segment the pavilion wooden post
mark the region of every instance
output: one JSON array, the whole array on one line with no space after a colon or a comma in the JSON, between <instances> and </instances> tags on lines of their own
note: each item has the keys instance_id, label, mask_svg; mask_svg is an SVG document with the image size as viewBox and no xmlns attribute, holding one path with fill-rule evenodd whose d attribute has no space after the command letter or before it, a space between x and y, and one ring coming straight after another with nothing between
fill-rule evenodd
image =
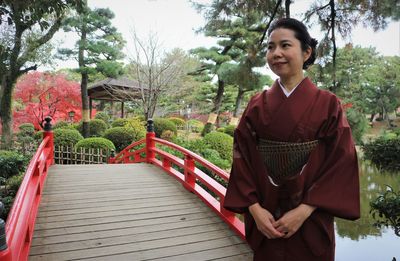
<instances>
[{"instance_id":1,"label":"pavilion wooden post","mask_svg":"<svg viewBox=\"0 0 400 261\"><path fill-rule=\"evenodd\" d=\"M121 104L121 118L124 118L124 101L122 101Z\"/></svg>"}]
</instances>

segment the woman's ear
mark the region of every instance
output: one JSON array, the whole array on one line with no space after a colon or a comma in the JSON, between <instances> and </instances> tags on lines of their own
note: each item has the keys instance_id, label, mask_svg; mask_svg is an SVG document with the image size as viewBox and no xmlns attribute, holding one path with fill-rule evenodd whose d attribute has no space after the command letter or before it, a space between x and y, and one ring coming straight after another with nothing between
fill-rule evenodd
<instances>
[{"instance_id":1,"label":"woman's ear","mask_svg":"<svg viewBox=\"0 0 400 261\"><path fill-rule=\"evenodd\" d=\"M303 59L304 62L308 60L310 57L312 53L312 48L310 47L308 47L306 51L303 52L303 57L304 61Z\"/></svg>"}]
</instances>

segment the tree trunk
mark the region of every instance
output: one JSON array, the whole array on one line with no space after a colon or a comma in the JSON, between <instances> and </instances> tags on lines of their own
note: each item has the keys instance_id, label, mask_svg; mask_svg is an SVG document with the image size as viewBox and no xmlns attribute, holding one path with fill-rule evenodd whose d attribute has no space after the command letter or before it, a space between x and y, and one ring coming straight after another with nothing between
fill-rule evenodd
<instances>
[{"instance_id":1,"label":"tree trunk","mask_svg":"<svg viewBox=\"0 0 400 261\"><path fill-rule=\"evenodd\" d=\"M244 96L245 90L244 92L243 88L239 87L238 94L236 99L235 110L234 109L233 117L238 117L239 109L240 111L240 106Z\"/></svg>"},{"instance_id":2,"label":"tree trunk","mask_svg":"<svg viewBox=\"0 0 400 261\"><path fill-rule=\"evenodd\" d=\"M85 138L89 137L89 118L90 118L88 94L87 88L88 82L88 74L86 70L85 71L86 67L84 53L87 43L87 26L85 22L83 22L81 33L81 40L79 46L79 52L78 57L79 67L81 71L81 88L82 110L82 121L83 135ZM86 17L85 9L83 9L83 20L86 21Z\"/></svg>"},{"instance_id":3,"label":"tree trunk","mask_svg":"<svg viewBox=\"0 0 400 261\"><path fill-rule=\"evenodd\" d=\"M290 18L290 8L291 0L285 0L285 12L286 18Z\"/></svg>"},{"instance_id":4,"label":"tree trunk","mask_svg":"<svg viewBox=\"0 0 400 261\"><path fill-rule=\"evenodd\" d=\"M336 15L335 4L334 0L330 0L329 4L331 13L330 12L331 32L331 40L333 45L332 62L333 66L332 79L332 87L328 89L334 93L336 92L336 86L337 88L336 79L336 60L337 50L335 34L335 29Z\"/></svg>"},{"instance_id":5,"label":"tree trunk","mask_svg":"<svg viewBox=\"0 0 400 261\"><path fill-rule=\"evenodd\" d=\"M89 103L87 87L88 83L88 74L86 73L82 73L81 88L82 108L82 121L83 135L85 138L89 137Z\"/></svg>"},{"instance_id":6,"label":"tree trunk","mask_svg":"<svg viewBox=\"0 0 400 261\"><path fill-rule=\"evenodd\" d=\"M3 76L2 83L3 83L2 88L2 92L0 108L0 115L2 127L2 131L1 146L2 149L10 149L12 145L12 124L13 126L12 119L12 100L13 84L15 81L6 76Z\"/></svg>"},{"instance_id":7,"label":"tree trunk","mask_svg":"<svg viewBox=\"0 0 400 261\"><path fill-rule=\"evenodd\" d=\"M224 81L223 81L219 79L218 82L218 87L217 94L214 101L214 107L211 111L217 114L216 124L217 128L219 125L219 116L222 103L223 98L224 88L225 84Z\"/></svg>"}]
</instances>

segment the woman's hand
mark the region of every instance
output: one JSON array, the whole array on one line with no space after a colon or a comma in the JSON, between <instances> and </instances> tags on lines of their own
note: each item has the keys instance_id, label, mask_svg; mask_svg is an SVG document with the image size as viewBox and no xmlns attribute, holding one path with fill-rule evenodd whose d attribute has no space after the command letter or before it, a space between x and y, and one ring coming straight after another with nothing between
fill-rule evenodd
<instances>
[{"instance_id":1,"label":"woman's hand","mask_svg":"<svg viewBox=\"0 0 400 261\"><path fill-rule=\"evenodd\" d=\"M287 212L277 221L273 223L274 228L280 232L284 234L283 238L288 238L292 236L301 226L304 222L312 213L315 209L315 207L308 205L304 204L300 204L299 206Z\"/></svg>"},{"instance_id":2,"label":"woman's hand","mask_svg":"<svg viewBox=\"0 0 400 261\"><path fill-rule=\"evenodd\" d=\"M249 207L249 211L253 217L256 223L258 230L263 233L266 237L270 239L283 237L285 234L281 232L274 228L273 224L275 220L271 213L265 209L261 207L257 202Z\"/></svg>"}]
</instances>

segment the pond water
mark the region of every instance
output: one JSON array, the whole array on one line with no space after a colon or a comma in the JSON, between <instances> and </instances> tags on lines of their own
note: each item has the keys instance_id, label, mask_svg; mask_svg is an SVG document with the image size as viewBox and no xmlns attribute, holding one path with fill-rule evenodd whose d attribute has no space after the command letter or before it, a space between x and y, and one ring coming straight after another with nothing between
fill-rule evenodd
<instances>
[{"instance_id":1,"label":"pond water","mask_svg":"<svg viewBox=\"0 0 400 261\"><path fill-rule=\"evenodd\" d=\"M361 203L361 218L355 222L340 219L336 219L335 225L336 231L336 256L335 261L392 261L394 257L400 261L400 237L396 236L392 228L385 228L379 229L373 226L374 221L369 213L370 210L369 203L372 199L376 198L379 193L386 190L386 185L390 185L395 191L400 191L400 173L386 173L378 170L366 162L361 162L360 169Z\"/></svg>"}]
</instances>

